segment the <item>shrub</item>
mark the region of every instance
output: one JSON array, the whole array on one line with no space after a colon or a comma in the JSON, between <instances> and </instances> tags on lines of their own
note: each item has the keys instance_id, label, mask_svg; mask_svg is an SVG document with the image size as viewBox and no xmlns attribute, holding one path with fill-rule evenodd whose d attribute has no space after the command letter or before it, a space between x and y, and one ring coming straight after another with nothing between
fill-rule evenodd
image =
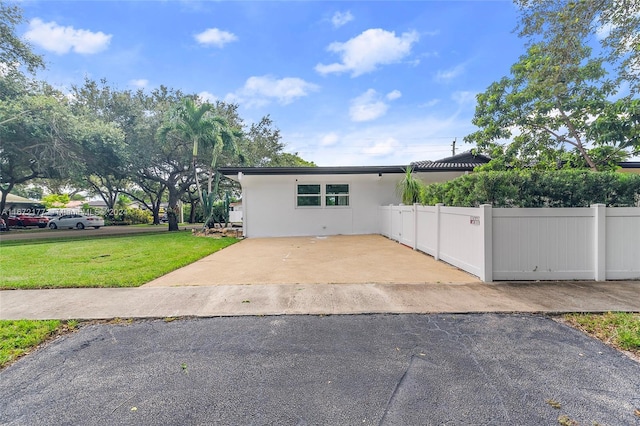
<instances>
[{"instance_id":1,"label":"shrub","mask_svg":"<svg viewBox=\"0 0 640 426\"><path fill-rule=\"evenodd\" d=\"M640 206L640 175L611 172L594 172L587 170L563 170L553 171L514 170L510 171L483 171L463 176L448 182L426 185L420 193L420 203L427 205L441 203L451 206L463 206L474 207L484 204L490 204L496 207L586 207L596 203L601 203L611 207Z\"/></svg>"},{"instance_id":2,"label":"shrub","mask_svg":"<svg viewBox=\"0 0 640 426\"><path fill-rule=\"evenodd\" d=\"M149 224L153 222L153 216L151 211L134 208L128 208L118 214L113 218L105 217L105 225L122 225L145 224Z\"/></svg>"}]
</instances>

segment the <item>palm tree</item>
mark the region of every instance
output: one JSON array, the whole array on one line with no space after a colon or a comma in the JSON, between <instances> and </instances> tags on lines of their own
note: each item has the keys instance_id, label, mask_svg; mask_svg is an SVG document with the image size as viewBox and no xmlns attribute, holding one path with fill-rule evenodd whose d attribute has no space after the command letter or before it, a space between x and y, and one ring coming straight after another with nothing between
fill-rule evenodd
<instances>
[{"instance_id":1,"label":"palm tree","mask_svg":"<svg viewBox=\"0 0 640 426\"><path fill-rule=\"evenodd\" d=\"M212 158L207 197L211 197L212 191L211 185L218 158L223 151L237 152L236 140L239 136L239 131L232 129L224 118L213 114L214 106L208 102L200 103L190 97L184 97L172 111L167 122L161 127L159 133L161 138L166 138L170 131L193 144L192 163L197 191L200 202L203 207L209 204L205 202L198 175L197 159L200 146L211 149ZM205 212L206 217L211 212Z\"/></svg>"},{"instance_id":2,"label":"palm tree","mask_svg":"<svg viewBox=\"0 0 640 426\"><path fill-rule=\"evenodd\" d=\"M405 170L405 174L403 179L399 181L397 186L397 190L402 199L402 203L406 205L411 205L419 201L421 192L424 185L423 182L416 178L413 173L413 166L408 166Z\"/></svg>"}]
</instances>

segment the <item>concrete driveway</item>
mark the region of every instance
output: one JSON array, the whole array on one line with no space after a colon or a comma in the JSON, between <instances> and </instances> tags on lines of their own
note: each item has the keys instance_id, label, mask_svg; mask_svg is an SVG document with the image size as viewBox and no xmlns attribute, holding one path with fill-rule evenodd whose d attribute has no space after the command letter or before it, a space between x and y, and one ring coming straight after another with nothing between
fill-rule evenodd
<instances>
[{"instance_id":1,"label":"concrete driveway","mask_svg":"<svg viewBox=\"0 0 640 426\"><path fill-rule=\"evenodd\" d=\"M230 285L243 284L462 284L481 282L478 278L443 262L436 261L431 257L378 235L359 235L351 236L268 238L250 238L148 283L143 287Z\"/></svg>"}]
</instances>

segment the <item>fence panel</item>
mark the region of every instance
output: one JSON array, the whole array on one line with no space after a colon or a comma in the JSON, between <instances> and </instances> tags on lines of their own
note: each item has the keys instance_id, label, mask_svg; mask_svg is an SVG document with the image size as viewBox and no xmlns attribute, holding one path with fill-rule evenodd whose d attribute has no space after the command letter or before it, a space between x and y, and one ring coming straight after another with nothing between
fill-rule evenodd
<instances>
[{"instance_id":1,"label":"fence panel","mask_svg":"<svg viewBox=\"0 0 640 426\"><path fill-rule=\"evenodd\" d=\"M381 234L445 261L487 281L504 280L640 279L640 208L606 208L602 205L595 205L589 208L504 208L492 209L489 205L478 208L464 208L437 206L392 206L380 208Z\"/></svg>"},{"instance_id":2,"label":"fence panel","mask_svg":"<svg viewBox=\"0 0 640 426\"><path fill-rule=\"evenodd\" d=\"M640 279L640 208L617 208L606 208L606 279Z\"/></svg>"},{"instance_id":3,"label":"fence panel","mask_svg":"<svg viewBox=\"0 0 640 426\"><path fill-rule=\"evenodd\" d=\"M484 243L483 230L480 219L480 209L476 208L441 207L440 226L440 243L439 258L472 274L478 276L482 276L482 266L485 253L483 250Z\"/></svg>"},{"instance_id":4,"label":"fence panel","mask_svg":"<svg viewBox=\"0 0 640 426\"><path fill-rule=\"evenodd\" d=\"M399 210L401 219L401 229L399 237L399 242L410 247L414 247L415 237L415 206L400 206Z\"/></svg>"},{"instance_id":5,"label":"fence panel","mask_svg":"<svg viewBox=\"0 0 640 426\"><path fill-rule=\"evenodd\" d=\"M595 264L595 235L594 210L590 208L542 208L506 209L493 209L493 277L497 280L538 280L593 279Z\"/></svg>"},{"instance_id":6,"label":"fence panel","mask_svg":"<svg viewBox=\"0 0 640 426\"><path fill-rule=\"evenodd\" d=\"M416 213L418 216L416 223L417 228L416 233L417 238L416 245L417 249L432 256L436 257L438 250L438 232L437 220L438 208L435 206L417 206Z\"/></svg>"}]
</instances>

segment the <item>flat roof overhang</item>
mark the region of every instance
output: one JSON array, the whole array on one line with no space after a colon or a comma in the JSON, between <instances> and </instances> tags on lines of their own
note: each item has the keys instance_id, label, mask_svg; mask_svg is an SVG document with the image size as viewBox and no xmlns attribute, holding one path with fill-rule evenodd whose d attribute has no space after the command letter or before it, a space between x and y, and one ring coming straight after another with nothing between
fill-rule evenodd
<instances>
[{"instance_id":1,"label":"flat roof overhang","mask_svg":"<svg viewBox=\"0 0 640 426\"><path fill-rule=\"evenodd\" d=\"M374 174L402 174L406 173L406 166L334 166L332 167L222 167L218 169L220 173L228 177L232 177L236 176L240 173L247 176L252 175L274 176L281 175L351 175ZM428 172L459 171L472 171L476 165L446 164L442 163L429 167L414 168L413 171L417 173Z\"/></svg>"}]
</instances>

